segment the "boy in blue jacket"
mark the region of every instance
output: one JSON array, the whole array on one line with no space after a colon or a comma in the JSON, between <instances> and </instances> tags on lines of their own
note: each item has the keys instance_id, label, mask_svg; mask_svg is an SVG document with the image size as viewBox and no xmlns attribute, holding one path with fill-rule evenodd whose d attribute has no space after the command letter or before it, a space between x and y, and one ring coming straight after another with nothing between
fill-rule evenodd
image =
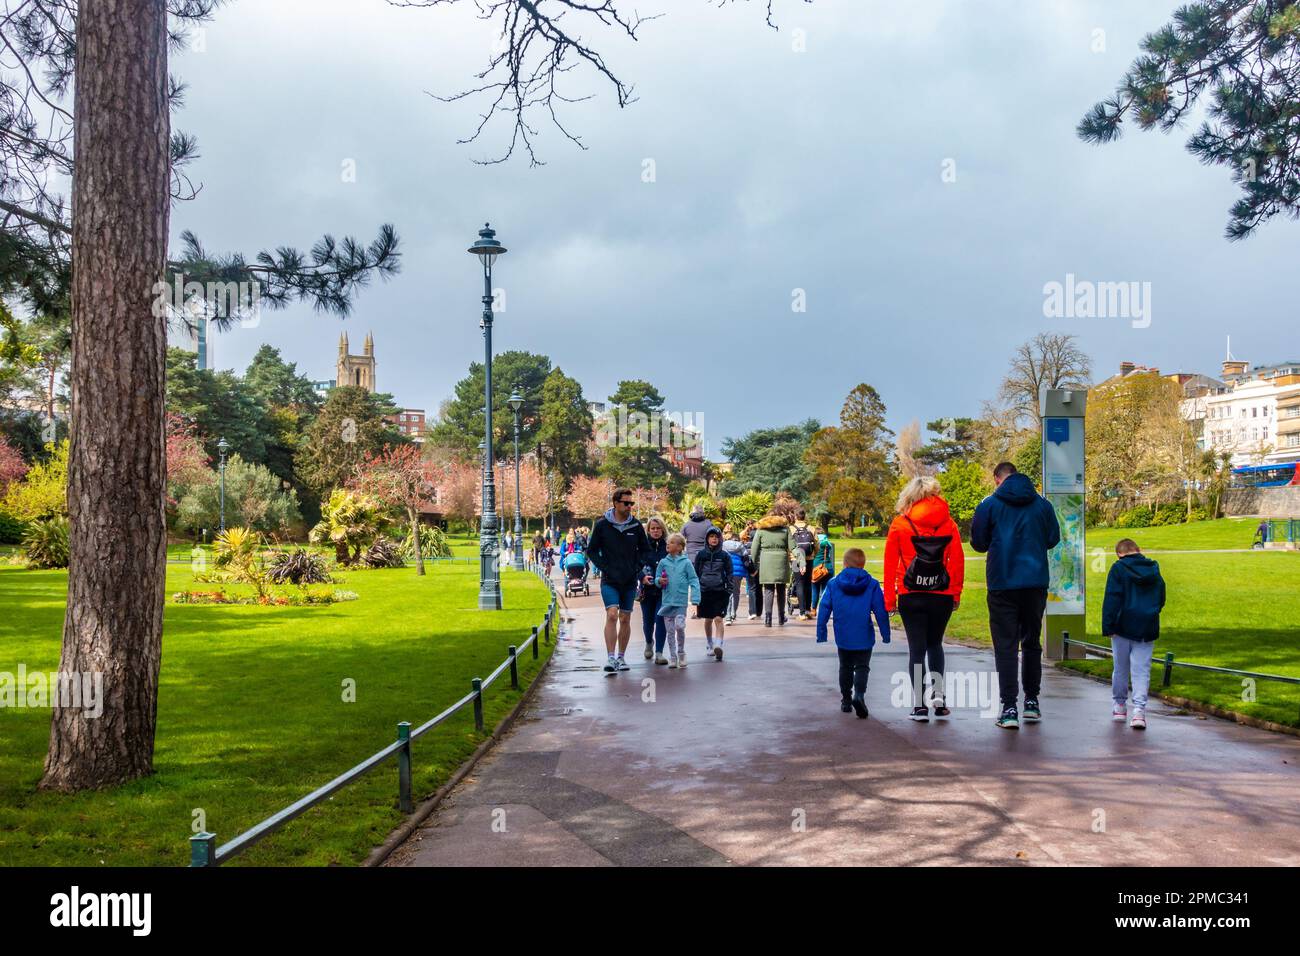
<instances>
[{"instance_id":1,"label":"boy in blue jacket","mask_svg":"<svg viewBox=\"0 0 1300 956\"><path fill-rule=\"evenodd\" d=\"M1126 704L1131 682L1133 711L1130 727L1146 730L1145 714L1154 644L1159 635L1159 618L1166 599L1166 588L1157 563L1145 557L1133 540L1125 538L1116 544L1117 561L1112 565L1108 574L1102 609L1102 634L1110 637L1113 654L1112 690L1113 701L1112 720L1123 721L1127 717Z\"/></svg>"},{"instance_id":2,"label":"boy in blue jacket","mask_svg":"<svg viewBox=\"0 0 1300 956\"><path fill-rule=\"evenodd\" d=\"M843 555L844 568L827 585L818 606L816 643L825 643L827 639L827 624L834 618L834 631L839 659L839 678L842 712L855 711L859 718L865 719L869 716L864 697L869 674L871 653L875 643L875 633L872 622L873 615L884 644L890 644L889 618L885 608L883 591L878 582L864 569L865 553L860 548L850 548Z\"/></svg>"}]
</instances>

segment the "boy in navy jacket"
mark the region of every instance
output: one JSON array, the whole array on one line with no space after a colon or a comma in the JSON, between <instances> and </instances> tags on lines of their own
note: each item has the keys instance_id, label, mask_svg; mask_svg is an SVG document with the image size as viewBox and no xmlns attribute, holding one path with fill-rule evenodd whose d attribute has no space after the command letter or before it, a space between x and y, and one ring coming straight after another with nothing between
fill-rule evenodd
<instances>
[{"instance_id":1,"label":"boy in navy jacket","mask_svg":"<svg viewBox=\"0 0 1300 956\"><path fill-rule=\"evenodd\" d=\"M878 582L864 570L865 554L860 548L849 548L843 556L844 567L827 585L818 607L816 643L825 643L827 639L827 625L833 618L835 640L839 658L839 678L842 712L856 711L858 718L866 719L868 714L864 696L869 674L871 653L876 640L872 617L878 625L883 643L890 643L889 617L885 609L883 590Z\"/></svg>"},{"instance_id":2,"label":"boy in navy jacket","mask_svg":"<svg viewBox=\"0 0 1300 956\"><path fill-rule=\"evenodd\" d=\"M1131 683L1133 710L1130 726L1134 729L1146 729L1146 706L1154 644L1159 635L1159 618L1166 599L1166 588L1157 563L1145 557L1132 539L1123 539L1116 544L1117 561L1112 565L1108 574L1102 610L1102 634L1110 637L1113 654L1112 693L1113 699L1112 720L1123 721L1127 716L1126 705Z\"/></svg>"}]
</instances>

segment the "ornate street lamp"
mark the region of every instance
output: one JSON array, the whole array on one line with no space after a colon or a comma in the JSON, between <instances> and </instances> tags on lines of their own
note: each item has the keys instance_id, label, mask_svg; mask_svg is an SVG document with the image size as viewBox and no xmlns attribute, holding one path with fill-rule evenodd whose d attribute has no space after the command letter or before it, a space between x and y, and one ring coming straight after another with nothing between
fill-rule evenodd
<instances>
[{"instance_id":1,"label":"ornate street lamp","mask_svg":"<svg viewBox=\"0 0 1300 956\"><path fill-rule=\"evenodd\" d=\"M492 354L491 333L493 318L492 272L495 258L508 250L495 238L495 233L486 222L477 239L467 251L478 257L483 268L484 286L482 301L483 309L481 323L485 346L485 427L484 464L482 488L482 518L480 530L480 588L478 606L481 610L502 608L499 565L498 522L496 512L495 491L491 464L494 460L492 420L493 399L492 394Z\"/></svg>"},{"instance_id":2,"label":"ornate street lamp","mask_svg":"<svg viewBox=\"0 0 1300 956\"><path fill-rule=\"evenodd\" d=\"M524 400L516 387L507 401L514 413L514 434L515 482L516 500L514 520L514 530L513 565L516 570L523 570L523 555L521 513L520 472L520 415Z\"/></svg>"},{"instance_id":3,"label":"ornate street lamp","mask_svg":"<svg viewBox=\"0 0 1300 956\"><path fill-rule=\"evenodd\" d=\"M219 440L217 447L219 454L220 484L220 531L224 533L225 527L225 473L227 452L230 446L224 437Z\"/></svg>"}]
</instances>

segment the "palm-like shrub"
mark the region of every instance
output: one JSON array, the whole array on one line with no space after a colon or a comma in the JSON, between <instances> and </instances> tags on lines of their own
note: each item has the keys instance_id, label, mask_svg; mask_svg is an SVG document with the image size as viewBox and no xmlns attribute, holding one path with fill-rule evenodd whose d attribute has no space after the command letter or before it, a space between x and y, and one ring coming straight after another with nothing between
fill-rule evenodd
<instances>
[{"instance_id":1,"label":"palm-like shrub","mask_svg":"<svg viewBox=\"0 0 1300 956\"><path fill-rule=\"evenodd\" d=\"M302 548L298 548L291 551L278 551L273 555L268 573L270 580L277 584L290 584L302 586L328 583L332 581L324 559L319 555Z\"/></svg>"},{"instance_id":2,"label":"palm-like shrub","mask_svg":"<svg viewBox=\"0 0 1300 956\"><path fill-rule=\"evenodd\" d=\"M361 558L363 562L369 568L396 568L405 566L400 546L389 539L381 536L374 541Z\"/></svg>"},{"instance_id":3,"label":"palm-like shrub","mask_svg":"<svg viewBox=\"0 0 1300 956\"><path fill-rule=\"evenodd\" d=\"M259 598L269 595L271 588L271 582L266 570L262 552L263 543L260 533L249 528L231 527L220 533L214 542L214 563L223 568L236 580L253 586Z\"/></svg>"},{"instance_id":4,"label":"palm-like shrub","mask_svg":"<svg viewBox=\"0 0 1300 956\"><path fill-rule=\"evenodd\" d=\"M424 556L431 558L452 558L452 549L442 528L435 526L422 526L420 530L421 549Z\"/></svg>"},{"instance_id":5,"label":"palm-like shrub","mask_svg":"<svg viewBox=\"0 0 1300 956\"><path fill-rule=\"evenodd\" d=\"M758 520L768 514L772 507L774 500L773 494L759 490L750 490L726 499L727 520L738 532L748 522Z\"/></svg>"},{"instance_id":6,"label":"palm-like shrub","mask_svg":"<svg viewBox=\"0 0 1300 956\"><path fill-rule=\"evenodd\" d=\"M69 521L61 516L30 522L23 537L23 546L28 568L43 569L68 568L70 548L69 543Z\"/></svg>"},{"instance_id":7,"label":"palm-like shrub","mask_svg":"<svg viewBox=\"0 0 1300 956\"><path fill-rule=\"evenodd\" d=\"M376 500L364 494L337 487L332 491L328 500L321 505L322 520L312 530L309 537L313 543L330 542L335 546L337 563L345 565L356 562L366 541L370 541L386 522L382 507Z\"/></svg>"}]
</instances>

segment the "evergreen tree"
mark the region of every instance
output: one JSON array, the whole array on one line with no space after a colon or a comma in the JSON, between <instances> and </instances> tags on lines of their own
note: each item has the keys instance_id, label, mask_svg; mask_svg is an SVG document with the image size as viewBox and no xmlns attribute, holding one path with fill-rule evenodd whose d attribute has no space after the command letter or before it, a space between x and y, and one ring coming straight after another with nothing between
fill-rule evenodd
<instances>
[{"instance_id":1,"label":"evergreen tree","mask_svg":"<svg viewBox=\"0 0 1300 956\"><path fill-rule=\"evenodd\" d=\"M599 470L601 476L618 484L630 487L657 487L667 485L678 489L683 482L681 474L664 455L664 443L672 440L671 427L666 427L662 417L664 398L654 386L643 380L625 380L619 382L615 393L610 396L611 407L597 427L597 440L604 448L604 457Z\"/></svg>"},{"instance_id":2,"label":"evergreen tree","mask_svg":"<svg viewBox=\"0 0 1300 956\"><path fill-rule=\"evenodd\" d=\"M512 389L517 388L525 400L521 410L521 453L533 450L539 424L543 385L551 370L550 358L525 351L507 351L493 357L493 429L494 451L503 454L508 448L513 454L513 412L507 403ZM480 361L469 366L469 373L456 384L453 397L442 406L438 420L428 432L428 439L438 446L454 450L464 458L474 458L484 435L484 367Z\"/></svg>"},{"instance_id":3,"label":"evergreen tree","mask_svg":"<svg viewBox=\"0 0 1300 956\"><path fill-rule=\"evenodd\" d=\"M895 474L890 461L894 434L885 424L886 408L876 389L864 383L857 386L848 396L841 410L839 426L822 429L814 435L804 458L813 471L810 491L823 501L830 513L845 520L848 527L856 527L858 517L865 514L878 518L887 512L891 503L888 499L895 483Z\"/></svg>"},{"instance_id":4,"label":"evergreen tree","mask_svg":"<svg viewBox=\"0 0 1300 956\"><path fill-rule=\"evenodd\" d=\"M319 414L307 428L298 458L298 471L306 485L321 499L327 497L331 490L345 485L369 457L381 454L386 446L404 444L408 442L384 416L396 415L399 410L388 394L373 394L357 386L342 386L332 390Z\"/></svg>"},{"instance_id":5,"label":"evergreen tree","mask_svg":"<svg viewBox=\"0 0 1300 956\"><path fill-rule=\"evenodd\" d=\"M774 496L782 491L799 501L807 498L811 470L803 458L812 438L820 429L820 424L812 418L796 425L754 430L740 438L727 438L722 445L722 453L734 466L731 476L720 485L719 492L725 496L737 495L752 490L762 491Z\"/></svg>"},{"instance_id":6,"label":"evergreen tree","mask_svg":"<svg viewBox=\"0 0 1300 956\"><path fill-rule=\"evenodd\" d=\"M1169 23L1144 38L1140 55L1121 79L1115 95L1095 105L1078 125L1078 135L1087 142L1106 143L1118 138L1127 119L1145 130L1156 128L1169 133L1184 122L1205 94L1207 116L1187 142L1187 149L1204 164L1225 166L1242 193L1231 209L1226 234L1231 241L1244 238L1277 213L1300 217L1300 151L1296 145L1296 121L1300 100L1300 5L1294 0L1201 0L1180 6Z\"/></svg>"},{"instance_id":7,"label":"evergreen tree","mask_svg":"<svg viewBox=\"0 0 1300 956\"><path fill-rule=\"evenodd\" d=\"M539 422L536 432L537 449L546 472L557 474L566 482L589 472L588 447L592 439L593 417L579 382L555 367L545 379L540 396Z\"/></svg>"}]
</instances>

